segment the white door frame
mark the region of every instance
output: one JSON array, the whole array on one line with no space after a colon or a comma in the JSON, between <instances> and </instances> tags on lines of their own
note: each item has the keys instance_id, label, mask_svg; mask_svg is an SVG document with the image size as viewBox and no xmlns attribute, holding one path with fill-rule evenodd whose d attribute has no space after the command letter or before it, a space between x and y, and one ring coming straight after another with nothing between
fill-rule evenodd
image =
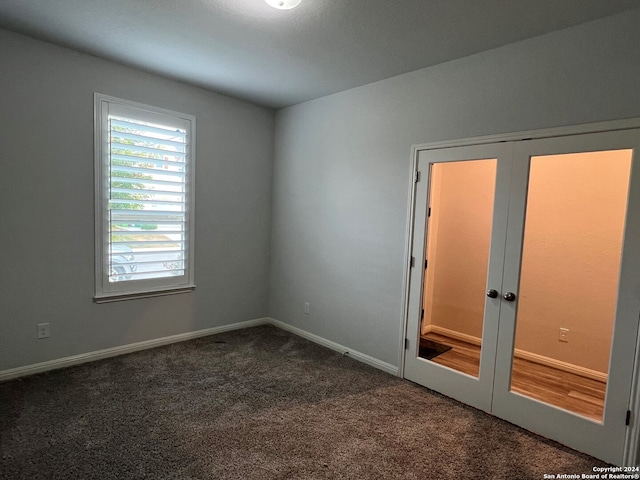
<instances>
[{"instance_id":1,"label":"white door frame","mask_svg":"<svg viewBox=\"0 0 640 480\"><path fill-rule=\"evenodd\" d=\"M410 294L411 259L413 250L413 227L415 219L416 197L416 180L419 151L465 146L479 145L493 143L568 136L592 133L625 130L640 128L640 118L629 119L546 129L476 137L435 142L413 145L411 149L410 178L407 212L405 255L403 288L402 319L400 330L400 341L398 357L399 376L404 379L405 359L405 344L407 337L407 325L410 308L409 302ZM623 457L623 465L628 466L640 465L640 357L640 333L636 341L630 400L628 408L631 412L630 424L626 436Z\"/></svg>"}]
</instances>

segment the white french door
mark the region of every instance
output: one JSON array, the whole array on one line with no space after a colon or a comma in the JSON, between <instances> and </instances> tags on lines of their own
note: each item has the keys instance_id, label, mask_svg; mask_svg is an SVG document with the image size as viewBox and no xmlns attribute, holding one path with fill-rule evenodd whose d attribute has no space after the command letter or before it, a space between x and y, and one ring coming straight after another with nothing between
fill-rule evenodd
<instances>
[{"instance_id":1,"label":"white french door","mask_svg":"<svg viewBox=\"0 0 640 480\"><path fill-rule=\"evenodd\" d=\"M414 264L411 275L409 313L407 331L408 346L404 369L404 377L483 410L490 412L493 392L493 374L495 367L500 302L485 297L484 285L474 292L456 286L461 276L442 282L451 287L442 292L443 310L452 311L451 304L461 303L460 296L465 294L465 304L474 304L473 308L462 306L463 311L475 310L473 322L480 325L481 353L479 361L479 372L470 374L450 368L445 368L420 356L420 340L423 328L425 309L430 307L429 302L423 302L425 281L428 274L440 268L448 269L453 260L461 259L462 265L456 265L458 270L473 262L479 264L480 275L484 272L489 284L500 291L502 283L512 161L511 157L512 146L506 143L423 151L419 153L417 170L419 180L416 184L413 250ZM435 238L429 243L427 239L429 232L428 223L438 220L443 206L433 198L429 202L429 194L433 197L435 188L429 189L430 185L442 188L442 178L448 173L445 169L459 167L463 169L471 164L475 167L468 177L470 182L474 182L474 175L482 167L489 172L485 176L484 189L494 196L493 206L485 207L485 216L488 209L490 218L482 227L485 237L491 237L491 243L483 242L485 250L477 253L475 260L468 258L467 251L456 247L443 259L434 250ZM462 240L453 232L444 241L450 246L453 240ZM486 177L494 175L495 180L486 182ZM454 182L457 176L455 170L451 175ZM444 172L436 171L440 166Z\"/></svg>"},{"instance_id":2,"label":"white french door","mask_svg":"<svg viewBox=\"0 0 640 480\"><path fill-rule=\"evenodd\" d=\"M409 279L404 377L608 462L623 464L640 308L640 208L640 168L636 168L640 146L640 130L620 131L418 150L413 210L412 263Z\"/></svg>"}]
</instances>

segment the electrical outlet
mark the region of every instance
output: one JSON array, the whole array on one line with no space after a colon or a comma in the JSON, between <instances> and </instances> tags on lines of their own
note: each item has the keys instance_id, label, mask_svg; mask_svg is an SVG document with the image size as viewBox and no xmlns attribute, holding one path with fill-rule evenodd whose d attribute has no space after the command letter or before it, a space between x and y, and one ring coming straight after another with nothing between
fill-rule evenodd
<instances>
[{"instance_id":1,"label":"electrical outlet","mask_svg":"<svg viewBox=\"0 0 640 480\"><path fill-rule=\"evenodd\" d=\"M37 324L37 337L38 339L49 338L50 336L50 324L48 323L40 323L42 324Z\"/></svg>"},{"instance_id":2,"label":"electrical outlet","mask_svg":"<svg viewBox=\"0 0 640 480\"><path fill-rule=\"evenodd\" d=\"M304 313L308 315L309 313L310 315L310 303L305 303L304 306Z\"/></svg>"},{"instance_id":3,"label":"electrical outlet","mask_svg":"<svg viewBox=\"0 0 640 480\"><path fill-rule=\"evenodd\" d=\"M565 328L560 328L559 332L559 336L558 339L560 342L564 342L568 343L568 335L569 329Z\"/></svg>"}]
</instances>

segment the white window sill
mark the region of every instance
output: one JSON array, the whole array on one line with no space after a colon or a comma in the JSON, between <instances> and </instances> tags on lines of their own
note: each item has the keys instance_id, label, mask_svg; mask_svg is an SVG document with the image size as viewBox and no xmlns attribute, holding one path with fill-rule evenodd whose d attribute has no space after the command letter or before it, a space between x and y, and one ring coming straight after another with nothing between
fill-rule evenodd
<instances>
[{"instance_id":1,"label":"white window sill","mask_svg":"<svg viewBox=\"0 0 640 480\"><path fill-rule=\"evenodd\" d=\"M108 303L144 298L189 293L195 290L196 286L193 285L176 288L171 288L164 290L155 290L146 292L126 293L104 294L105 295L94 296L94 302L98 304L104 303Z\"/></svg>"}]
</instances>

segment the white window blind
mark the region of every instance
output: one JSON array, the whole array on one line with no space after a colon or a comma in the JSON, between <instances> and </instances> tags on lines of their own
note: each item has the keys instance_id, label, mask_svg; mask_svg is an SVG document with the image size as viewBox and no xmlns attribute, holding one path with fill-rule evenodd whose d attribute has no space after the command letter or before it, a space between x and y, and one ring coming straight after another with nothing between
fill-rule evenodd
<instances>
[{"instance_id":1,"label":"white window blind","mask_svg":"<svg viewBox=\"0 0 640 480\"><path fill-rule=\"evenodd\" d=\"M100 272L96 296L133 294L193 286L192 259L193 255L191 225L193 207L191 175L193 168L192 150L193 119L187 116L98 95L96 105L99 110L100 138L99 183L101 187L98 201L102 227L99 233L101 258L97 262Z\"/></svg>"}]
</instances>

